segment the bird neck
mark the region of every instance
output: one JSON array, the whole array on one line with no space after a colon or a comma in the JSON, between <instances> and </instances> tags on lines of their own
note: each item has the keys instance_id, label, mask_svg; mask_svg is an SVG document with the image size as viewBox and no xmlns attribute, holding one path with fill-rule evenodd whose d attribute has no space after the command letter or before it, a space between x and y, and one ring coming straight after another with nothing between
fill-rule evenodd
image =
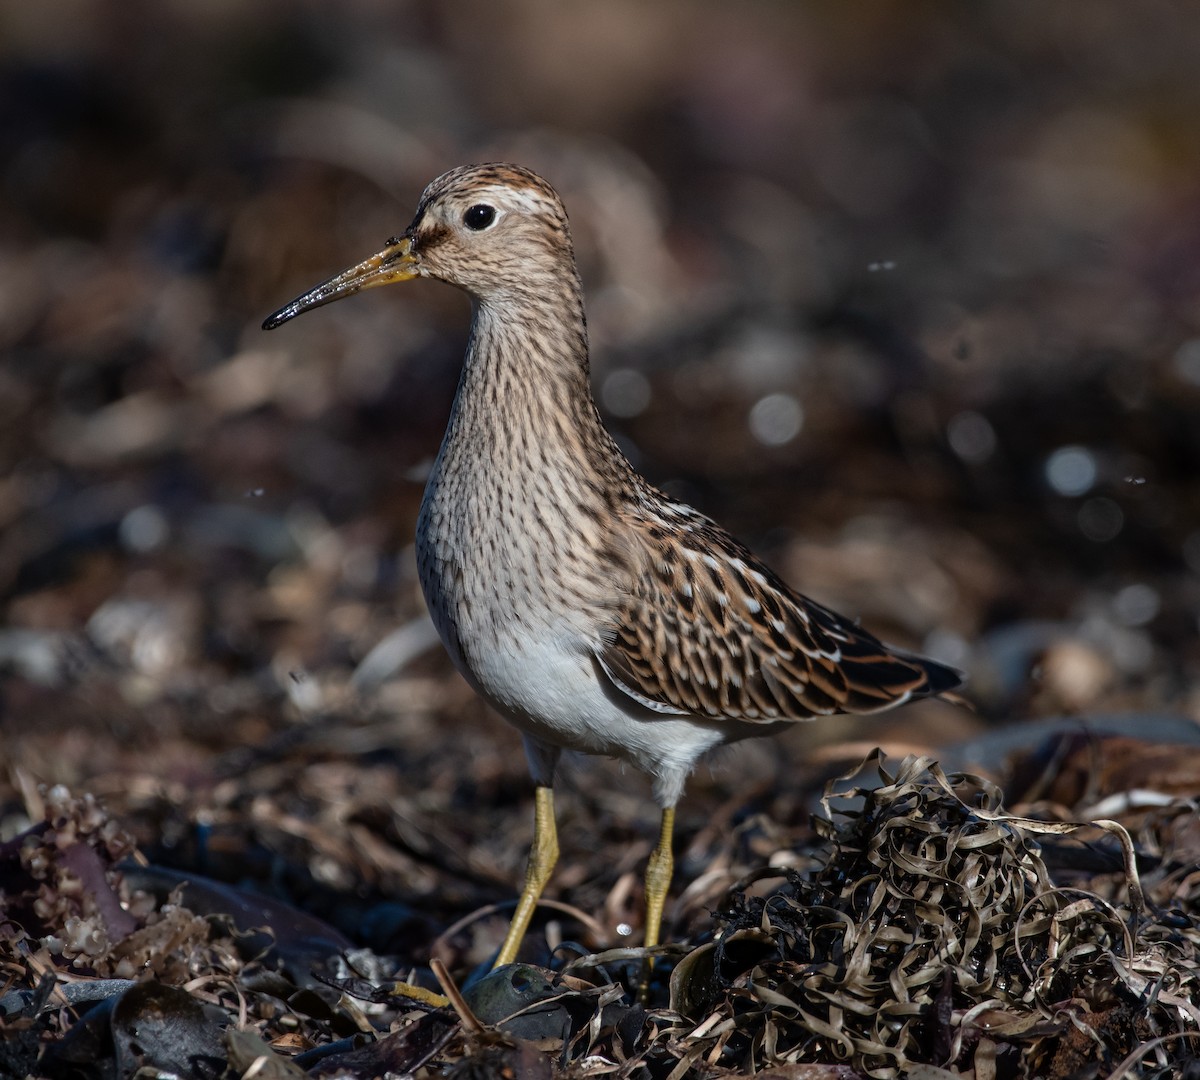
<instances>
[{"instance_id":1,"label":"bird neck","mask_svg":"<svg viewBox=\"0 0 1200 1080\"><path fill-rule=\"evenodd\" d=\"M447 439L472 443L494 459L528 463L532 468L569 458L577 468L587 461L603 461L619 453L602 424L591 394L586 323L578 278L539 292L515 291L475 301L472 330Z\"/></svg>"}]
</instances>

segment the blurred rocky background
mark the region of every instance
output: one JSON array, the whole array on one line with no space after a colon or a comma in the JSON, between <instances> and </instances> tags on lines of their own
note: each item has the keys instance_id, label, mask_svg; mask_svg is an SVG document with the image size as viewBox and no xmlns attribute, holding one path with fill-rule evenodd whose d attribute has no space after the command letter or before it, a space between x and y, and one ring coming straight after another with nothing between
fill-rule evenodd
<instances>
[{"instance_id":1,"label":"blurred rocky background","mask_svg":"<svg viewBox=\"0 0 1200 1080\"><path fill-rule=\"evenodd\" d=\"M155 862L243 880L338 919L347 934L423 958L431 935L481 902L511 899L529 837L529 790L518 737L487 712L452 671L423 612L411 547L420 493L450 407L469 320L465 298L431 282L368 293L264 335L263 316L406 227L424 184L457 163L508 158L542 171L567 201L587 293L597 400L623 447L650 479L728 525L804 592L967 671L976 714L937 702L864 724L833 721L730 753L697 776L680 816L681 846L699 845L752 808L777 809L815 768L877 742L1000 769L1009 747L1040 739L1036 718L1106 719L1136 735L1186 739L1200 716L1200 44L1188 6L1168 0L869 4L365 0L331 3L60 0L0 7L0 838L28 826L49 783L100 796ZM656 817L640 777L590 762L565 784L558 896L621 921L619 882L635 887Z\"/></svg>"}]
</instances>

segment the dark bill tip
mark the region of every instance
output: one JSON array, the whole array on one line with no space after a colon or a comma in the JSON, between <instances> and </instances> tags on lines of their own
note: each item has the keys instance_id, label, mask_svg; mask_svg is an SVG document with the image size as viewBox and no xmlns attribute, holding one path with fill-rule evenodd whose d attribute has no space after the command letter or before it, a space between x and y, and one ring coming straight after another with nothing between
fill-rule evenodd
<instances>
[{"instance_id":1,"label":"dark bill tip","mask_svg":"<svg viewBox=\"0 0 1200 1080\"><path fill-rule=\"evenodd\" d=\"M294 299L268 317L262 324L264 330L274 329L306 311L328 304L373 285L382 283L378 262L380 256L374 256L368 261L341 273Z\"/></svg>"},{"instance_id":2,"label":"dark bill tip","mask_svg":"<svg viewBox=\"0 0 1200 1080\"><path fill-rule=\"evenodd\" d=\"M329 303L360 290L364 285L343 280L345 275L338 276L317 286L308 292L294 299L266 318L262 324L262 329L270 330L278 327L304 312Z\"/></svg>"},{"instance_id":3,"label":"dark bill tip","mask_svg":"<svg viewBox=\"0 0 1200 1080\"><path fill-rule=\"evenodd\" d=\"M303 310L298 300L294 300L269 316L262 323L262 330L271 330L288 321Z\"/></svg>"}]
</instances>

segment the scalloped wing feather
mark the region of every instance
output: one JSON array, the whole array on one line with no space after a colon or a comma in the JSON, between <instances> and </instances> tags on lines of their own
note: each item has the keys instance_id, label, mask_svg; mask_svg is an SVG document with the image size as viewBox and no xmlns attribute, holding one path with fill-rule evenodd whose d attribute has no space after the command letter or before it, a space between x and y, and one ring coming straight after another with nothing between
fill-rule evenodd
<instances>
[{"instance_id":1,"label":"scalloped wing feather","mask_svg":"<svg viewBox=\"0 0 1200 1080\"><path fill-rule=\"evenodd\" d=\"M951 691L962 682L958 672L935 662L894 650L838 614L792 591L722 528L682 504L657 505L655 517L632 521L647 554L616 614L597 658L610 679L631 698L657 712L765 723L841 713L871 713L897 706L911 699Z\"/></svg>"}]
</instances>

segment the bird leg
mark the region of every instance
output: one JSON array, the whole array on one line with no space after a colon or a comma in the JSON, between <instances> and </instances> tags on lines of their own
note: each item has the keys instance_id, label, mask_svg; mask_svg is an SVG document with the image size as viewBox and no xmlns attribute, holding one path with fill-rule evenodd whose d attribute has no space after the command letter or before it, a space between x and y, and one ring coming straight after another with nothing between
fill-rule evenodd
<instances>
[{"instance_id":1,"label":"bird leg","mask_svg":"<svg viewBox=\"0 0 1200 1080\"><path fill-rule=\"evenodd\" d=\"M673 872L673 853L672 849L674 818L674 807L666 807L662 813L659 842L649 857L645 877L646 914L645 918L644 947L649 950L659 943L662 916ZM653 965L653 957L647 957L643 963L639 991L639 1001L646 1005L649 995L650 978Z\"/></svg>"},{"instance_id":2,"label":"bird leg","mask_svg":"<svg viewBox=\"0 0 1200 1080\"><path fill-rule=\"evenodd\" d=\"M672 848L675 807L666 807L662 813L659 843L649 857L645 877L645 888L646 906L644 946L649 949L659 943L661 924L665 903L673 872L673 855Z\"/></svg>"},{"instance_id":3,"label":"bird leg","mask_svg":"<svg viewBox=\"0 0 1200 1080\"><path fill-rule=\"evenodd\" d=\"M503 944L492 969L514 962L538 902L556 864L559 852L553 803L553 790L548 786L537 786L535 790L535 828L526 871L526 881ZM670 869L668 864L667 877L669 882Z\"/></svg>"}]
</instances>

